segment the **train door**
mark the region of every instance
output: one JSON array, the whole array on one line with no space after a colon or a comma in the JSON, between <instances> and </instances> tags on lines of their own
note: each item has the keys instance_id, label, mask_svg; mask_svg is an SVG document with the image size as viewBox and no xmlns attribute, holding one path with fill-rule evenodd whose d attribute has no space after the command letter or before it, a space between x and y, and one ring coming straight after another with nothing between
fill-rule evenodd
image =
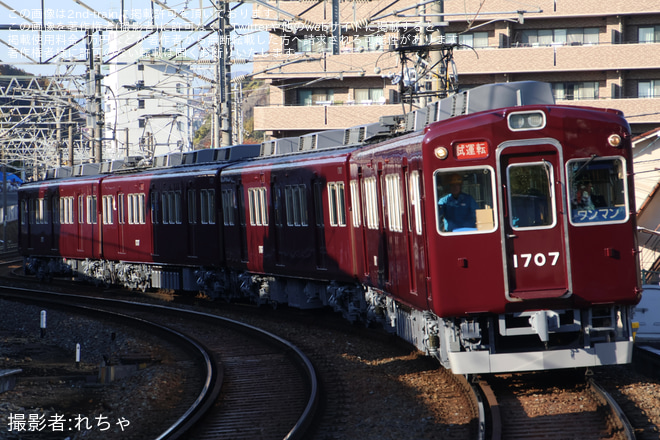
<instances>
[{"instance_id":1,"label":"train door","mask_svg":"<svg viewBox=\"0 0 660 440\"><path fill-rule=\"evenodd\" d=\"M319 269L323 269L327 268L327 250L325 236L325 229L323 203L323 198L325 191L325 185L323 181L317 179L313 181L312 185L314 192L314 213L315 235L316 263L316 267Z\"/></svg>"},{"instance_id":2,"label":"train door","mask_svg":"<svg viewBox=\"0 0 660 440\"><path fill-rule=\"evenodd\" d=\"M239 218L239 229L240 251L240 255L241 261L245 263L248 262L248 251L247 234L246 217L245 194L244 187L242 184L237 186L236 191L238 208Z\"/></svg>"},{"instance_id":3,"label":"train door","mask_svg":"<svg viewBox=\"0 0 660 440\"><path fill-rule=\"evenodd\" d=\"M186 194L187 214L187 248L187 254L189 257L193 257L197 256L197 237L198 217L197 213L198 209L197 198L197 191L193 186L193 182L189 182Z\"/></svg>"},{"instance_id":4,"label":"train door","mask_svg":"<svg viewBox=\"0 0 660 440\"><path fill-rule=\"evenodd\" d=\"M562 297L572 290L568 268L569 258L565 232L567 227L561 184L564 180L560 146L551 141L533 141L535 154L530 153L530 141L514 141L503 144L498 149L501 185L500 210L503 237L506 291L509 300L520 300Z\"/></svg>"},{"instance_id":5,"label":"train door","mask_svg":"<svg viewBox=\"0 0 660 440\"><path fill-rule=\"evenodd\" d=\"M273 207L274 215L274 223L275 233L274 237L275 257L275 265L282 265L282 243L284 243L283 208L282 185L276 183L274 177L271 181L271 185L272 191L271 196L272 198L271 203Z\"/></svg>"}]
</instances>

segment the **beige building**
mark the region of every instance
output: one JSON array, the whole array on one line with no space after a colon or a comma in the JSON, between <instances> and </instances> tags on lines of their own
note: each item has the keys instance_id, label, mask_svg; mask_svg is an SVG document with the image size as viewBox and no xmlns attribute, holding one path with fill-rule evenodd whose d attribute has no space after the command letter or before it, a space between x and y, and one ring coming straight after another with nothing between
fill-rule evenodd
<instances>
[{"instance_id":1,"label":"beige building","mask_svg":"<svg viewBox=\"0 0 660 440\"><path fill-rule=\"evenodd\" d=\"M265 130L274 137L293 136L324 129L341 128L377 121L380 116L405 112L398 84L419 75L419 86L429 86L432 76L423 77L424 62L414 53L408 53L406 63L391 49L402 44L454 42L464 44L453 51L460 87L468 88L487 83L528 80L548 81L552 84L557 103L616 108L624 112L637 135L660 125L660 6L655 0L624 1L620 0L539 0L524 3L505 0L445 0L442 18L434 14L433 4L410 0L344 1L339 2L341 33L338 43L339 54L332 56L332 1L268 1L269 7L254 4L254 25L270 30L270 51L255 57L254 68L258 78L266 80L269 88L270 105L255 109L255 130ZM437 32L426 39L424 29Z\"/></svg>"}]
</instances>

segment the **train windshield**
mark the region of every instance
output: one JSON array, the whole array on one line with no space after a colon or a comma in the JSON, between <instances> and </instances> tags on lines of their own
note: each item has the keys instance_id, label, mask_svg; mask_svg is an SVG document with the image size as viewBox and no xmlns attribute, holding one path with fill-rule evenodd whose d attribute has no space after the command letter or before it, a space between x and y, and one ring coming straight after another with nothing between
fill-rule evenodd
<instances>
[{"instance_id":1,"label":"train windshield","mask_svg":"<svg viewBox=\"0 0 660 440\"><path fill-rule=\"evenodd\" d=\"M494 180L494 171L489 167L436 170L434 175L436 198L437 229L440 234L473 233L492 232L496 227L493 196Z\"/></svg>"},{"instance_id":2,"label":"train windshield","mask_svg":"<svg viewBox=\"0 0 660 440\"><path fill-rule=\"evenodd\" d=\"M567 162L568 187L570 204L570 219L571 223L578 226L608 223L621 223L628 220L626 174L625 162L620 158L601 158L593 157L586 159L572 160Z\"/></svg>"},{"instance_id":3,"label":"train windshield","mask_svg":"<svg viewBox=\"0 0 660 440\"><path fill-rule=\"evenodd\" d=\"M507 169L507 176L510 205L510 220L513 229L554 227L555 221L553 178L553 167L549 162L538 162L510 165Z\"/></svg>"}]
</instances>

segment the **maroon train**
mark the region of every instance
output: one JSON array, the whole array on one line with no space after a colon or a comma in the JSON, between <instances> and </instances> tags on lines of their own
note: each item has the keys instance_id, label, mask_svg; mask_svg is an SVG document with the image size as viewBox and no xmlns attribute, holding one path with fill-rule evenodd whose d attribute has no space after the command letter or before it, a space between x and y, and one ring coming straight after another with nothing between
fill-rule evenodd
<instances>
[{"instance_id":1,"label":"maroon train","mask_svg":"<svg viewBox=\"0 0 660 440\"><path fill-rule=\"evenodd\" d=\"M459 374L579 367L631 362L632 348L631 311L640 298L629 126L619 111L555 105L548 84L527 82L484 86L461 93L405 115L383 118L380 123L272 141L256 146L238 146L159 157L150 167L107 162L90 173L82 166L54 171L48 179L24 185L20 191L20 248L29 269L44 277L64 273L139 289L155 288L202 291L213 297L247 296L260 303L284 303L301 308L332 306L351 320L378 321ZM474 218L470 225L453 225L447 205L452 185L460 187Z\"/></svg>"}]
</instances>

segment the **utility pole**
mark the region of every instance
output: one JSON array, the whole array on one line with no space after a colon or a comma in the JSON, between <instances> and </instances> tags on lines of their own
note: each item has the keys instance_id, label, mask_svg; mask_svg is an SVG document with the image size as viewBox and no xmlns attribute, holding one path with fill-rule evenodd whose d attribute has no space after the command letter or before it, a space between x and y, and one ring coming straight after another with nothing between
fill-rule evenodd
<instances>
[{"instance_id":1,"label":"utility pole","mask_svg":"<svg viewBox=\"0 0 660 440\"><path fill-rule=\"evenodd\" d=\"M86 37L86 46L88 57L88 120L88 127L91 131L92 141L91 139L92 155L94 162L98 163L102 162L103 153L102 150L102 142L104 121L102 109L101 81L102 77L100 68L102 63L95 63L93 40L93 31L88 30Z\"/></svg>"},{"instance_id":2,"label":"utility pole","mask_svg":"<svg viewBox=\"0 0 660 440\"><path fill-rule=\"evenodd\" d=\"M217 5L218 13L218 40L216 72L215 115L214 134L215 146L227 146L233 144L232 121L231 75L231 43L230 34L232 29L229 19L229 2L223 1Z\"/></svg>"}]
</instances>

